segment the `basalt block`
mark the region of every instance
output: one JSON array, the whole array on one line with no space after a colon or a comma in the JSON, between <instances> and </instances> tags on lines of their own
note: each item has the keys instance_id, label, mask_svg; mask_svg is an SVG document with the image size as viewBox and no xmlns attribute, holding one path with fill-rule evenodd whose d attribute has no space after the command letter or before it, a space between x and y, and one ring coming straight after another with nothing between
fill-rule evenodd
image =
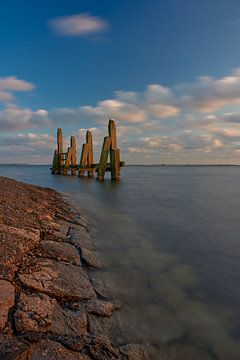
<instances>
[{"instance_id":1,"label":"basalt block","mask_svg":"<svg viewBox=\"0 0 240 360\"><path fill-rule=\"evenodd\" d=\"M64 298L70 300L88 300L96 297L94 290L90 282L86 272L83 268L71 264L67 264L60 261L56 261L52 259L39 259L36 263L36 268L29 274L20 274L19 277L22 284L27 287L35 290L39 292L42 292L57 298Z\"/></svg>"}]
</instances>

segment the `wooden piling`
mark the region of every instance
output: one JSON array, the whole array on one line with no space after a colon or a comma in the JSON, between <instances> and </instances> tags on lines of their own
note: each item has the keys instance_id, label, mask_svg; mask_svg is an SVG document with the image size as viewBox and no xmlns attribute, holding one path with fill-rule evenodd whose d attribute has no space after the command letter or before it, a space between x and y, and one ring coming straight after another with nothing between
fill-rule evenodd
<instances>
[{"instance_id":1,"label":"wooden piling","mask_svg":"<svg viewBox=\"0 0 240 360\"><path fill-rule=\"evenodd\" d=\"M83 165L82 166L86 165L88 156L88 145L86 142L84 145L83 143L82 149L80 161L80 166ZM85 173L85 170L81 170L81 167L80 167L79 172L79 177L83 177Z\"/></svg>"},{"instance_id":2,"label":"wooden piling","mask_svg":"<svg viewBox=\"0 0 240 360\"><path fill-rule=\"evenodd\" d=\"M65 164L63 170L63 175L67 175L68 173L69 167L71 163L72 155L72 149L73 148L69 147L68 148Z\"/></svg>"},{"instance_id":3,"label":"wooden piling","mask_svg":"<svg viewBox=\"0 0 240 360\"><path fill-rule=\"evenodd\" d=\"M76 140L75 136L71 136L71 165L74 167L71 169L71 173L72 175L76 175Z\"/></svg>"},{"instance_id":4,"label":"wooden piling","mask_svg":"<svg viewBox=\"0 0 240 360\"><path fill-rule=\"evenodd\" d=\"M88 145L87 163L87 166L88 164L90 168L93 163L93 148L92 139L92 135L91 131L88 130L86 134L86 142ZM94 171L92 170L88 170L88 177L93 177L94 175Z\"/></svg>"},{"instance_id":5,"label":"wooden piling","mask_svg":"<svg viewBox=\"0 0 240 360\"><path fill-rule=\"evenodd\" d=\"M62 129L60 128L58 128L57 135L57 142L58 154L59 162L59 166L61 169L64 165L64 161L63 146L63 140Z\"/></svg>"},{"instance_id":6,"label":"wooden piling","mask_svg":"<svg viewBox=\"0 0 240 360\"><path fill-rule=\"evenodd\" d=\"M111 170L111 180L119 181L120 179L120 150L118 149L111 149L110 152Z\"/></svg>"},{"instance_id":7,"label":"wooden piling","mask_svg":"<svg viewBox=\"0 0 240 360\"><path fill-rule=\"evenodd\" d=\"M110 150L111 140L110 136L106 136L105 138L104 136L104 140L102 148L100 160L99 164L98 171L97 179L101 181L104 180L104 176L106 171L107 161Z\"/></svg>"}]
</instances>

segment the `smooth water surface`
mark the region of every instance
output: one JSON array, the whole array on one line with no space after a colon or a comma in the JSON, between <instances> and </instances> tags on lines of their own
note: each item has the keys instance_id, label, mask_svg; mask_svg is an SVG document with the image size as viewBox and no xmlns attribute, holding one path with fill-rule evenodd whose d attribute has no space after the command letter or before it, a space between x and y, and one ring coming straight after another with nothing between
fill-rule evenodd
<instances>
[{"instance_id":1,"label":"smooth water surface","mask_svg":"<svg viewBox=\"0 0 240 360\"><path fill-rule=\"evenodd\" d=\"M122 311L125 334L120 342L145 342L156 344L175 341L193 345L199 348L208 349L215 359L240 359L240 194L240 167L206 166L161 166L129 166L124 168L121 182L115 183L108 180L102 183L92 179L51 175L47 166L0 166L0 175L10 177L34 184L50 187L69 194L70 198L94 221L95 227L94 235L105 256L107 267L101 274L113 284L114 296L125 304Z\"/></svg>"}]
</instances>

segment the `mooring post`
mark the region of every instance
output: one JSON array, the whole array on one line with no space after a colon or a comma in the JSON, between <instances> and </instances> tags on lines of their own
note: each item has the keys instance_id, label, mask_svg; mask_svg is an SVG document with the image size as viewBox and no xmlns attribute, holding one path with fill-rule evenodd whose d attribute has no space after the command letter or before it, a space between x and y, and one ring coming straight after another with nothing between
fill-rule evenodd
<instances>
[{"instance_id":1,"label":"mooring post","mask_svg":"<svg viewBox=\"0 0 240 360\"><path fill-rule=\"evenodd\" d=\"M116 127L115 121L112 119L110 119L109 122L108 127L109 135L111 139L110 152L111 175L111 179L116 181L120 180L120 151L117 147Z\"/></svg>"},{"instance_id":2,"label":"mooring post","mask_svg":"<svg viewBox=\"0 0 240 360\"><path fill-rule=\"evenodd\" d=\"M71 164L73 168L71 169L71 173L72 175L76 175L76 137L72 135L71 138Z\"/></svg>"},{"instance_id":3,"label":"mooring post","mask_svg":"<svg viewBox=\"0 0 240 360\"><path fill-rule=\"evenodd\" d=\"M106 171L108 155L110 150L111 140L110 136L106 136L105 138L104 136L104 140L102 148L100 160L98 168L98 172L97 179L101 181L104 180L105 171Z\"/></svg>"},{"instance_id":4,"label":"mooring post","mask_svg":"<svg viewBox=\"0 0 240 360\"><path fill-rule=\"evenodd\" d=\"M93 163L93 148L92 139L92 135L91 131L88 130L86 134L86 142L88 145L87 163L87 164L89 167L90 168ZM94 177L94 171L92 170L88 170L88 177Z\"/></svg>"}]
</instances>

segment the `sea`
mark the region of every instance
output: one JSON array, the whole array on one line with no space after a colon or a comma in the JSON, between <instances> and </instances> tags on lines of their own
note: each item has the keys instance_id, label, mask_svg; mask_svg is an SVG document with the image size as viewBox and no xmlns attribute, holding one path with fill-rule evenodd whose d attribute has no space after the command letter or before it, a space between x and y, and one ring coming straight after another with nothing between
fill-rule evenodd
<instances>
[{"instance_id":1,"label":"sea","mask_svg":"<svg viewBox=\"0 0 240 360\"><path fill-rule=\"evenodd\" d=\"M85 177L52 175L48 166L1 166L0 175L57 190L65 194L70 201L76 205L91 224L90 229L95 242L100 248L107 266L101 272L101 276L111 284L114 297L123 303L121 324L113 330L119 343L144 343L156 345L167 344L178 344L206 351L212 359L240 359L240 167L236 166L125 166L122 171L122 178L120 182L113 182L108 178L103 182Z\"/></svg>"}]
</instances>

